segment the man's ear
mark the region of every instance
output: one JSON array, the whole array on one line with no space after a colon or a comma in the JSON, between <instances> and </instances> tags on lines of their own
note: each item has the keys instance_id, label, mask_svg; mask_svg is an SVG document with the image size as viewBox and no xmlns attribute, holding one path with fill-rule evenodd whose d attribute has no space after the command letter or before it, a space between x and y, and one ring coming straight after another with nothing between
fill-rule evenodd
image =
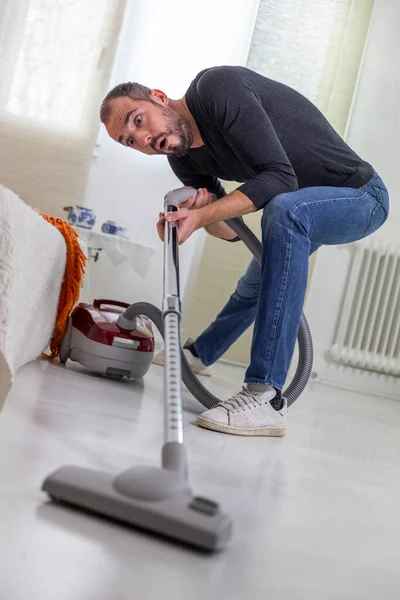
<instances>
[{"instance_id":1,"label":"man's ear","mask_svg":"<svg viewBox=\"0 0 400 600\"><path fill-rule=\"evenodd\" d=\"M165 106L167 106L169 102L169 98L168 97L163 91L156 89L152 89L150 93L150 95L151 99L159 104L161 104Z\"/></svg>"}]
</instances>

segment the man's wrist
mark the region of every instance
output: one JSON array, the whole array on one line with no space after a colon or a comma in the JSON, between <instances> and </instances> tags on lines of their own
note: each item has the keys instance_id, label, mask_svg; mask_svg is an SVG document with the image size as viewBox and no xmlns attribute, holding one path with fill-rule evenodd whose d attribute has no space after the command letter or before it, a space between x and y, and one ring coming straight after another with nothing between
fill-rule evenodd
<instances>
[{"instance_id":1,"label":"man's wrist","mask_svg":"<svg viewBox=\"0 0 400 600\"><path fill-rule=\"evenodd\" d=\"M209 204L199 209L198 210L199 227L205 227L219 221L222 221L256 211L257 209L253 202L246 196L241 191L235 190L217 201Z\"/></svg>"},{"instance_id":2,"label":"man's wrist","mask_svg":"<svg viewBox=\"0 0 400 600\"><path fill-rule=\"evenodd\" d=\"M199 228L206 227L212 224L213 222L211 216L207 210L208 209L213 205L210 204L206 206L199 209L198 208L198 212Z\"/></svg>"},{"instance_id":3,"label":"man's wrist","mask_svg":"<svg viewBox=\"0 0 400 600\"><path fill-rule=\"evenodd\" d=\"M210 225L206 225L204 228L209 234L216 238L221 239L225 241L231 241L237 238L236 233L223 221L219 221Z\"/></svg>"}]
</instances>

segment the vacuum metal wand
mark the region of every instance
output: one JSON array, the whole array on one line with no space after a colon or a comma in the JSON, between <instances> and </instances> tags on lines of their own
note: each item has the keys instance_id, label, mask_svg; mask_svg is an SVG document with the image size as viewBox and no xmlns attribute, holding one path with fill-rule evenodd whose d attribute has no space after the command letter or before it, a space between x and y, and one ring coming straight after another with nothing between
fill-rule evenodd
<instances>
[{"instance_id":1,"label":"vacuum metal wand","mask_svg":"<svg viewBox=\"0 0 400 600\"><path fill-rule=\"evenodd\" d=\"M187 475L186 456L183 441L183 419L181 383L182 371L180 337L181 304L180 297L179 258L178 228L165 220L164 231L164 270L162 314L164 329L164 443L162 451L162 467L179 473L185 478ZM164 198L164 215L179 210L179 205L184 202L197 191L192 188L180 188L168 192Z\"/></svg>"},{"instance_id":2,"label":"vacuum metal wand","mask_svg":"<svg viewBox=\"0 0 400 600\"><path fill-rule=\"evenodd\" d=\"M164 377L164 407L165 412L164 419L164 443L173 442L183 443L182 403L181 384L180 328L181 310L179 278L179 256L178 233L177 227L165 221L164 236L164 287L162 313L165 334L164 345L165 360ZM164 213L178 211L176 205L168 204L168 198L164 207Z\"/></svg>"},{"instance_id":3,"label":"vacuum metal wand","mask_svg":"<svg viewBox=\"0 0 400 600\"><path fill-rule=\"evenodd\" d=\"M162 317L164 324L164 429L164 442L166 446L170 442L183 444L182 398L181 387L181 374L182 370L180 337L181 303L180 298L179 255L178 228L165 220L164 231L164 269ZM195 188L185 187L169 191L164 198L164 214L176 212L181 204L196 193Z\"/></svg>"}]
</instances>

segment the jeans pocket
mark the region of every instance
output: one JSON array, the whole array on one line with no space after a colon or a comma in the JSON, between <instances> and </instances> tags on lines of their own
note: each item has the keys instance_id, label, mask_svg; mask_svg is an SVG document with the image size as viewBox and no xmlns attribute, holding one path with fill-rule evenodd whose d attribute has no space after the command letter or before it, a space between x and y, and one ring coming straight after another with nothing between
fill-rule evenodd
<instances>
[{"instance_id":1,"label":"jeans pocket","mask_svg":"<svg viewBox=\"0 0 400 600\"><path fill-rule=\"evenodd\" d=\"M381 203L377 202L376 206L372 212L370 221L368 226L363 235L363 239L364 238L370 235L379 229L387 219L387 213Z\"/></svg>"},{"instance_id":2,"label":"jeans pocket","mask_svg":"<svg viewBox=\"0 0 400 600\"><path fill-rule=\"evenodd\" d=\"M379 187L373 186L375 191L376 197L378 201L382 206L386 214L387 216L389 212L389 196L386 188L383 189Z\"/></svg>"}]
</instances>

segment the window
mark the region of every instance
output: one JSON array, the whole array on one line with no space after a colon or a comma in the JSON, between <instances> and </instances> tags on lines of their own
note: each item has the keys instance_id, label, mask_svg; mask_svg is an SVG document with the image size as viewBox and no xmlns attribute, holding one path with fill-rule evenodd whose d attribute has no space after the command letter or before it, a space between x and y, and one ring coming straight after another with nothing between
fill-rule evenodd
<instances>
[{"instance_id":1,"label":"window","mask_svg":"<svg viewBox=\"0 0 400 600\"><path fill-rule=\"evenodd\" d=\"M115 24L116 2L105 0L24 0L16 2L8 2L4 13L0 36L0 117L13 116L24 122L33 122L60 132L67 131L71 134L87 126L88 111L92 110L92 95L98 91L98 82L103 60L108 49L110 34L110 23Z\"/></svg>"},{"instance_id":2,"label":"window","mask_svg":"<svg viewBox=\"0 0 400 600\"><path fill-rule=\"evenodd\" d=\"M125 7L125 0L0 0L0 183L20 195L25 202L51 215L63 216L62 206L83 202L93 148L99 128L99 106L108 84Z\"/></svg>"},{"instance_id":3,"label":"window","mask_svg":"<svg viewBox=\"0 0 400 600\"><path fill-rule=\"evenodd\" d=\"M319 107L340 133L344 133L356 82L372 10L374 0L261 0L248 59L247 66L270 78L283 82L302 93Z\"/></svg>"}]
</instances>

